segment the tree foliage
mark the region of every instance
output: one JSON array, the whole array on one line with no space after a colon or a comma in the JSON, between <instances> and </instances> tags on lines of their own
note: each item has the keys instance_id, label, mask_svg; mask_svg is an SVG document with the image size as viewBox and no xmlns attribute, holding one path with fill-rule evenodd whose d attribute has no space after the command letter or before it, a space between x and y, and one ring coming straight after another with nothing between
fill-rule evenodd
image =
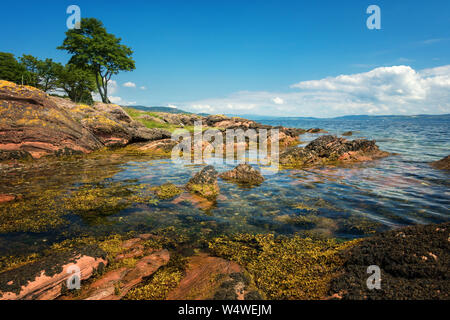
<instances>
[{"instance_id":1,"label":"tree foliage","mask_svg":"<svg viewBox=\"0 0 450 320\"><path fill-rule=\"evenodd\" d=\"M80 68L72 64L68 64L59 71L58 78L58 87L65 91L65 92L71 100L75 102L79 102L87 104L93 104L92 94L91 93L96 90L95 75L91 72L93 71Z\"/></svg>"},{"instance_id":2,"label":"tree foliage","mask_svg":"<svg viewBox=\"0 0 450 320\"><path fill-rule=\"evenodd\" d=\"M27 84L38 88L46 92L56 90L58 87L58 75L63 68L61 64L55 62L51 59L40 60L35 57L31 55L24 55L19 59L26 70L24 74L24 79Z\"/></svg>"},{"instance_id":3,"label":"tree foliage","mask_svg":"<svg viewBox=\"0 0 450 320\"><path fill-rule=\"evenodd\" d=\"M121 39L107 32L101 21L94 18L83 18L81 21L81 28L68 30L66 33L66 37L63 43L58 49L65 50L69 52L72 56L69 63L84 69L89 68L95 75L95 79L98 91L104 103L109 103L108 94L108 83L113 75L117 74L121 71L130 71L135 69L135 63L131 56L133 52L130 48L120 43Z\"/></svg>"},{"instance_id":4,"label":"tree foliage","mask_svg":"<svg viewBox=\"0 0 450 320\"><path fill-rule=\"evenodd\" d=\"M22 75L24 74L25 70L24 66L18 62L15 58L13 54L4 52L0 52L0 79L9 81L14 82L20 84L22 79Z\"/></svg>"}]
</instances>

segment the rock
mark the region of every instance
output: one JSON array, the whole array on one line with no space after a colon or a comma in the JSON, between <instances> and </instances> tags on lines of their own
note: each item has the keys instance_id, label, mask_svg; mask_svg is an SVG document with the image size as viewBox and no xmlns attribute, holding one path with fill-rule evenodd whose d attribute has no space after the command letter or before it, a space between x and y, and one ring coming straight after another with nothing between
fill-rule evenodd
<instances>
[{"instance_id":1,"label":"rock","mask_svg":"<svg viewBox=\"0 0 450 320\"><path fill-rule=\"evenodd\" d=\"M196 194L209 200L215 199L219 193L219 187L217 181L218 174L214 167L210 165L205 167L192 178L189 181L186 185L186 189L190 192Z\"/></svg>"},{"instance_id":2,"label":"rock","mask_svg":"<svg viewBox=\"0 0 450 320\"><path fill-rule=\"evenodd\" d=\"M102 144L95 135L79 123L66 108L59 106L45 93L32 87L18 85L0 79L0 151L18 151L18 155L27 155L20 152L26 152L37 158L44 156L65 148L86 153L101 148Z\"/></svg>"},{"instance_id":3,"label":"rock","mask_svg":"<svg viewBox=\"0 0 450 320\"><path fill-rule=\"evenodd\" d=\"M162 266L168 263L170 258L170 255L168 251L164 249L147 255L139 259L134 267L124 267L110 271L88 286L90 287L82 296L88 296L84 300L118 300L125 296L131 288L142 282L144 278L148 277L158 270Z\"/></svg>"},{"instance_id":4,"label":"rock","mask_svg":"<svg viewBox=\"0 0 450 320\"><path fill-rule=\"evenodd\" d=\"M136 130L133 134L133 142L144 141L155 141L159 140L170 139L172 134L168 131L164 129L156 128L149 129L144 127L138 127L140 128L136 128Z\"/></svg>"},{"instance_id":5,"label":"rock","mask_svg":"<svg viewBox=\"0 0 450 320\"><path fill-rule=\"evenodd\" d=\"M81 282L89 278L98 270L103 269L107 262L102 251L97 248L86 248L82 251L78 252L69 252L57 253L53 255L32 263L26 264L20 267L0 273L0 300L17 300L21 299L28 300L50 300L59 297L66 286L67 279L73 275L68 271L75 265L79 268L81 275Z\"/></svg>"},{"instance_id":6,"label":"rock","mask_svg":"<svg viewBox=\"0 0 450 320\"><path fill-rule=\"evenodd\" d=\"M450 155L442 159L431 163L431 166L437 169L448 170L450 170Z\"/></svg>"},{"instance_id":7,"label":"rock","mask_svg":"<svg viewBox=\"0 0 450 320\"><path fill-rule=\"evenodd\" d=\"M342 136L352 136L353 134L353 132L351 131L347 131L343 133L342 132Z\"/></svg>"},{"instance_id":8,"label":"rock","mask_svg":"<svg viewBox=\"0 0 450 320\"><path fill-rule=\"evenodd\" d=\"M322 129L318 128L311 128L305 131L308 133L326 133L326 131Z\"/></svg>"},{"instance_id":9,"label":"rock","mask_svg":"<svg viewBox=\"0 0 450 320\"><path fill-rule=\"evenodd\" d=\"M179 143L175 141L170 139L161 139L163 140L159 140L148 143L144 145L139 148L140 150L167 153L171 152L174 147Z\"/></svg>"},{"instance_id":10,"label":"rock","mask_svg":"<svg viewBox=\"0 0 450 320\"><path fill-rule=\"evenodd\" d=\"M190 258L188 264L186 274L177 287L168 294L167 300L205 300L214 298L224 300L244 300L244 296L248 291L249 280L243 274L244 269L234 262L228 261L221 258L209 256L203 252Z\"/></svg>"},{"instance_id":11,"label":"rock","mask_svg":"<svg viewBox=\"0 0 450 320\"><path fill-rule=\"evenodd\" d=\"M331 285L330 296L339 297L345 299L389 299L400 300L411 299L416 300L441 299L446 300L450 299L450 283L449 279L450 261L450 222L441 224L421 225L412 226L384 232L363 240L356 246L344 254L346 260L343 269L339 271L340 276L333 280ZM372 265L377 265L381 271L381 289L368 290L366 282L368 277L367 268Z\"/></svg>"},{"instance_id":12,"label":"rock","mask_svg":"<svg viewBox=\"0 0 450 320\"><path fill-rule=\"evenodd\" d=\"M15 195L5 194L0 194L0 204L2 203L11 202L9 201L13 201L17 198L16 197Z\"/></svg>"},{"instance_id":13,"label":"rock","mask_svg":"<svg viewBox=\"0 0 450 320\"><path fill-rule=\"evenodd\" d=\"M180 195L171 202L174 204L178 204L182 202L188 202L195 206L197 208L201 210L208 211L214 207L215 203L216 202L207 199L198 195L186 192ZM220 196L216 197L219 198Z\"/></svg>"},{"instance_id":14,"label":"rock","mask_svg":"<svg viewBox=\"0 0 450 320\"><path fill-rule=\"evenodd\" d=\"M247 164L240 164L232 170L223 173L219 175L221 179L233 181L241 184L252 185L257 185L261 184L264 180L264 178L261 174L259 170L254 169L251 165Z\"/></svg>"},{"instance_id":15,"label":"rock","mask_svg":"<svg viewBox=\"0 0 450 320\"><path fill-rule=\"evenodd\" d=\"M209 115L211 116L207 116L205 120L207 126L214 127L216 126L216 123L221 122L227 120L229 120L229 118L223 115Z\"/></svg>"},{"instance_id":16,"label":"rock","mask_svg":"<svg viewBox=\"0 0 450 320\"><path fill-rule=\"evenodd\" d=\"M374 140L359 139L350 141L343 138L339 138L330 135L326 135L318 138L309 143L305 148L295 147L289 149L280 154L280 164L287 166L307 166L325 164L331 162L356 162L373 160L387 156L388 152L380 151Z\"/></svg>"},{"instance_id":17,"label":"rock","mask_svg":"<svg viewBox=\"0 0 450 320\"><path fill-rule=\"evenodd\" d=\"M32 155L27 151L23 150L0 150L0 161L13 160L27 160L32 159Z\"/></svg>"}]
</instances>

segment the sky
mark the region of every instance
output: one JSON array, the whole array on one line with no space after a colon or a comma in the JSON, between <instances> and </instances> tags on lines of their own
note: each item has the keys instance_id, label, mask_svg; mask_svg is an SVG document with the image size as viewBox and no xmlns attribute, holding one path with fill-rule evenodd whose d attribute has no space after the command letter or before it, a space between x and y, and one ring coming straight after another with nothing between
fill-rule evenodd
<instances>
[{"instance_id":1,"label":"sky","mask_svg":"<svg viewBox=\"0 0 450 320\"><path fill-rule=\"evenodd\" d=\"M183 0L142 0L114 1L49 0L45 1L12 1L3 3L0 18L4 30L0 44L0 51L18 55L29 54L66 63L70 56L57 48L65 38L67 14L67 7L74 4L80 7L82 17L94 17L102 21L108 31L121 38L122 43L133 48L136 70L115 75L109 89L112 101L121 105L168 106L194 112L288 116L330 117L354 114L384 115L391 114L450 114L450 0L345 1ZM371 4L380 7L381 29L369 29L365 23L371 15L365 11Z\"/></svg>"}]
</instances>

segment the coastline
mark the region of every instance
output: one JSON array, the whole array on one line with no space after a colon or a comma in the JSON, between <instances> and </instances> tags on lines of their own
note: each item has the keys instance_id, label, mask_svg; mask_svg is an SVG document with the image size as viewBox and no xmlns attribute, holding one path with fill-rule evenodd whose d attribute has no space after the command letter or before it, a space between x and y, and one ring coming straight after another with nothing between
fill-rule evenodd
<instances>
[{"instance_id":1,"label":"coastline","mask_svg":"<svg viewBox=\"0 0 450 320\"><path fill-rule=\"evenodd\" d=\"M0 289L3 299L163 299L174 297L181 299L206 298L231 299L379 299L448 299L449 283L444 271L448 269L448 222L439 225L415 226L374 235L363 240L345 241L320 235L284 237L246 234L196 239L195 245L168 229L152 234L111 235L100 239L82 236L53 244L49 251L37 252L21 257L3 257L0 275ZM101 159L118 163L169 158L173 145L171 131L182 128L192 133L194 121L202 121L206 128L227 129L270 129L274 128L251 120L215 115L209 116L157 113L152 114L108 104L80 105L61 98L51 97L34 88L16 85L2 81L0 85L0 95L2 119L0 123L0 157L4 172L23 166L26 170L55 161L85 157L95 162ZM42 232L64 223L64 214L52 208L54 198L62 197L65 210L75 212L86 221L95 223L98 216L107 216L136 203L150 203L161 200L188 201L207 212L221 194L217 186L218 172L199 170L186 185L169 184L157 186L136 185L132 182L122 185L104 181L118 172L117 168L104 166L104 172L88 172L85 179L98 185L87 189L70 190L70 197L60 184L56 190L36 190L32 200L30 194L4 194L0 196L2 211L1 231L5 233L24 232ZM278 127L280 134L280 158L285 170L368 162L389 156L373 142L362 139L357 141L326 135L321 136L304 147L297 147L302 133L322 133L321 128L305 129ZM369 264L382 264L388 286L384 291L368 291L364 286L367 274L363 267ZM66 271L70 261L82 265L83 281L87 280L87 287L75 294L68 292L64 284L69 276ZM264 183L251 168L239 170L220 174L239 186ZM393 266L380 261L362 261L361 251L372 252L377 257L397 259L400 266ZM412 280L423 279L415 290L409 292L393 289ZM332 223L313 214L295 223L312 224ZM398 248L403 248L409 255L406 261L398 260ZM448 166L448 159L436 165L445 170ZM80 182L67 180L64 185L69 187ZM394 248L388 239L400 239ZM304 207L305 212L314 211Z\"/></svg>"}]
</instances>

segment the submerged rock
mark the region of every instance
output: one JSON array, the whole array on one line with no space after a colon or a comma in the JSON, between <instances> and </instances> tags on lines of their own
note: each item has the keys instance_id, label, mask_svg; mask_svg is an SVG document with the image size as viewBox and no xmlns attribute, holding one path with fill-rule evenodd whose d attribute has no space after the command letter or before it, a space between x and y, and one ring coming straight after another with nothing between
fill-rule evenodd
<instances>
[{"instance_id":1,"label":"submerged rock","mask_svg":"<svg viewBox=\"0 0 450 320\"><path fill-rule=\"evenodd\" d=\"M218 173L213 166L209 165L205 167L192 178L189 181L186 185L186 189L190 192L201 196L209 200L215 199L219 193L219 188L217 180Z\"/></svg>"},{"instance_id":2,"label":"submerged rock","mask_svg":"<svg viewBox=\"0 0 450 320\"><path fill-rule=\"evenodd\" d=\"M450 170L450 155L449 155L442 159L431 163L431 166L437 169L448 170Z\"/></svg>"},{"instance_id":3,"label":"submerged rock","mask_svg":"<svg viewBox=\"0 0 450 320\"><path fill-rule=\"evenodd\" d=\"M330 135L326 135L318 138L309 143L305 148L293 147L280 154L280 164L287 166L307 166L325 164L331 162L356 162L372 160L384 157L388 155L388 153L380 150L379 149L374 140L356 139L358 140L348 140Z\"/></svg>"},{"instance_id":4,"label":"submerged rock","mask_svg":"<svg viewBox=\"0 0 450 320\"><path fill-rule=\"evenodd\" d=\"M421 225L407 227L382 233L378 235L363 240L348 252L345 253L346 260L340 273L341 275L332 281L330 294L333 298L354 299L393 299L397 300L412 299L450 299L450 281L449 277L450 263L450 222L441 224ZM379 267L381 271L380 289L369 290L366 283L369 276L367 269L371 264Z\"/></svg>"},{"instance_id":5,"label":"submerged rock","mask_svg":"<svg viewBox=\"0 0 450 320\"><path fill-rule=\"evenodd\" d=\"M156 195L159 199L166 200L171 199L180 194L184 191L171 183L167 183L155 188L154 189Z\"/></svg>"},{"instance_id":6,"label":"submerged rock","mask_svg":"<svg viewBox=\"0 0 450 320\"><path fill-rule=\"evenodd\" d=\"M351 131L347 131L343 133L342 132L342 136L352 136L353 134L353 132Z\"/></svg>"},{"instance_id":7,"label":"submerged rock","mask_svg":"<svg viewBox=\"0 0 450 320\"><path fill-rule=\"evenodd\" d=\"M305 131L308 133L325 133L328 132L324 130L319 128L311 128Z\"/></svg>"},{"instance_id":8,"label":"submerged rock","mask_svg":"<svg viewBox=\"0 0 450 320\"><path fill-rule=\"evenodd\" d=\"M209 256L203 252L190 258L187 265L186 274L175 289L168 293L167 300L205 300L214 298L224 300L243 300L245 295L248 291L247 289L249 282L243 274L243 268L236 263L221 258ZM239 279L237 275L242 275Z\"/></svg>"},{"instance_id":9,"label":"submerged rock","mask_svg":"<svg viewBox=\"0 0 450 320\"><path fill-rule=\"evenodd\" d=\"M254 169L251 165L247 164L240 164L232 170L223 173L219 175L221 179L233 181L241 184L252 185L257 185L261 184L264 180L264 178L261 174L259 170Z\"/></svg>"}]
</instances>

